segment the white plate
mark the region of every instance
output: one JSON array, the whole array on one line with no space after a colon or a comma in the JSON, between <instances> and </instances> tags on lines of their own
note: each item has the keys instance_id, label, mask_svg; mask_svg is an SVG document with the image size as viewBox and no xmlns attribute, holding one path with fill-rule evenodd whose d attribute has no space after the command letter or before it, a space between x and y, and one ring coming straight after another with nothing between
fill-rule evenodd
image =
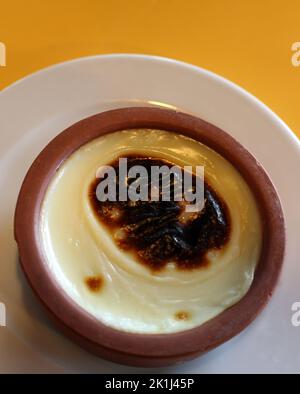
<instances>
[{"instance_id":1,"label":"white plate","mask_svg":"<svg viewBox=\"0 0 300 394\"><path fill-rule=\"evenodd\" d=\"M0 235L0 300L6 304L8 324L7 328L0 327L0 371L89 372L110 373L145 372L141 369L124 367L98 359L82 350L61 335L46 318L23 277L17 262L17 251L13 236L13 212L21 182L30 164L47 142L69 125L89 115L109 109L133 105L158 105L179 109L196 115L224 129L250 150L263 165L271 177L280 195L284 209L287 229L287 248L283 271L278 287L268 306L252 325L238 336L206 355L193 361L170 368L146 370L146 372L195 373L258 372L300 372L300 327L294 327L291 322L291 305L300 299L300 246L299 237L300 219L298 205L300 198L300 186L298 173L300 162L300 146L298 140L283 122L264 105L244 90L214 74L193 66L164 58L136 55L108 55L84 58L50 67L21 80L0 93L0 190L1 194L0 215L1 220Z\"/></svg>"}]
</instances>

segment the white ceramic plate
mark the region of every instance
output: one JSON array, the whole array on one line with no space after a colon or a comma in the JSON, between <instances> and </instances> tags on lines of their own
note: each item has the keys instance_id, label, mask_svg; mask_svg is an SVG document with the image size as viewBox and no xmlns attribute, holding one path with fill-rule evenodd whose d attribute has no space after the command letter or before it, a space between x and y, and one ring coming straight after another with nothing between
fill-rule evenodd
<instances>
[{"instance_id":1,"label":"white ceramic plate","mask_svg":"<svg viewBox=\"0 0 300 394\"><path fill-rule=\"evenodd\" d=\"M165 58L135 55L108 55L84 58L50 67L19 81L0 93L0 191L1 195L0 214L0 302L6 303L7 315L7 328L0 327L0 372L96 372L100 373L159 372L180 373L273 372L300 372L300 327L294 327L291 322L293 302L300 301L300 244L299 240L300 218L298 206L300 199L300 185L298 173L300 165L300 145L298 140L283 122L264 105L244 90L214 74L196 67ZM101 360L87 353L61 335L47 319L24 279L17 261L17 249L13 237L13 212L21 182L29 166L40 151L52 138L69 125L89 115L109 109L133 105L159 105L192 113L222 128L232 135L254 154L267 170L279 193L284 208L287 230L287 251L280 282L268 306L252 325L238 336L206 355L193 361L170 368L146 370L121 366Z\"/></svg>"}]
</instances>

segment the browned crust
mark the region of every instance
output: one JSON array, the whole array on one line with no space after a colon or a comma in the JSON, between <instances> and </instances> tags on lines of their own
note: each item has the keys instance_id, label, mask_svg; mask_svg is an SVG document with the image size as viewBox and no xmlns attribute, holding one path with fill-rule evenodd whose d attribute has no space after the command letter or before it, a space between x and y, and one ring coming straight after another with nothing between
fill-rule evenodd
<instances>
[{"instance_id":1,"label":"browned crust","mask_svg":"<svg viewBox=\"0 0 300 394\"><path fill-rule=\"evenodd\" d=\"M266 173L252 155L228 134L216 127L198 118L171 110L137 107L112 110L85 119L71 126L53 139L34 161L25 178L19 195L15 213L15 238L18 244L20 258L22 267L31 286L50 314L67 335L89 350L105 358L125 364L143 366L158 366L170 364L197 356L219 345L240 332L253 320L265 305L272 294L280 273L284 255L285 239L284 219L280 201L273 185ZM76 304L64 291L51 274L45 261L40 239L39 222L41 205L48 185L61 163L72 153L85 143L102 135L115 131L129 128L154 128L178 132L198 140L218 152L237 168L251 187L260 210L263 228L263 242L262 251L253 282L248 292L240 301L211 320L193 329L171 334L141 334L129 333L111 328L103 324Z\"/></svg>"}]
</instances>

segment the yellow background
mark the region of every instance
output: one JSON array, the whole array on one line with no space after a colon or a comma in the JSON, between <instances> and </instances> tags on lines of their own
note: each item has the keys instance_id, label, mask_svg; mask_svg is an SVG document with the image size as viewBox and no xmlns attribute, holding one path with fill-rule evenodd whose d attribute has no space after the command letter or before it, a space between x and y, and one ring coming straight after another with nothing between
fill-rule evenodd
<instances>
[{"instance_id":1,"label":"yellow background","mask_svg":"<svg viewBox=\"0 0 300 394\"><path fill-rule=\"evenodd\" d=\"M7 45L7 68L0 67L0 89L26 75L51 64L86 55L121 52L153 54L175 58L198 65L215 72L237 83L251 92L273 109L295 132L300 138L300 67L293 67L291 61L291 46L293 42L300 41L300 0L51 0L0 0L0 40Z\"/></svg>"}]
</instances>

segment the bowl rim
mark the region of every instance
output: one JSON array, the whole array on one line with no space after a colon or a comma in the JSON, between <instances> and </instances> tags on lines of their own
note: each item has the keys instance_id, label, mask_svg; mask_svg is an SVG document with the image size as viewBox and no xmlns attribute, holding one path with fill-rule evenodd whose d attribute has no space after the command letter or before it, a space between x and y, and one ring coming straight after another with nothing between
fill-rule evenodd
<instances>
[{"instance_id":1,"label":"bowl rim","mask_svg":"<svg viewBox=\"0 0 300 394\"><path fill-rule=\"evenodd\" d=\"M190 358L203 353L219 345L236 335L252 322L268 301L277 283L283 262L285 246L285 229L283 213L277 192L266 172L253 156L238 142L223 130L197 117L173 110L148 107L131 107L106 111L81 120L67 128L56 137L42 150L29 169L21 187L16 206L14 222L14 232L19 251L19 256L22 268L31 286L52 317L60 326L66 334L85 347L106 358L121 359L126 363L126 355L133 360L146 359L163 359L168 360ZM62 288L51 273L42 247L39 223L42 203L50 181L61 164L74 152L83 145L103 135L116 131L137 128L160 129L179 133L197 140L213 149L234 165L247 182L255 197L261 217L263 238L261 254L250 289L241 300L212 319L197 327L179 332L159 334L143 334L126 332L107 326L79 306Z\"/></svg>"}]
</instances>

